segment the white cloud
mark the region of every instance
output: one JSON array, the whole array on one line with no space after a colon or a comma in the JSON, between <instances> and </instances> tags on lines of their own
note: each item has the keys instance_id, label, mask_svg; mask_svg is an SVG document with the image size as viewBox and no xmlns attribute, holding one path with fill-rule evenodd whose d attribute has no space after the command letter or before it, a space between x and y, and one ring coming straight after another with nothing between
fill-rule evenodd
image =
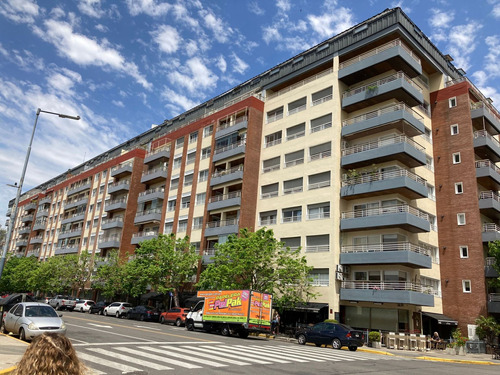
<instances>
[{"instance_id":1,"label":"white cloud","mask_svg":"<svg viewBox=\"0 0 500 375\"><path fill-rule=\"evenodd\" d=\"M263 27L263 38L267 45L274 41L275 42L279 42L283 39L278 28L274 26Z\"/></svg>"},{"instance_id":2,"label":"white cloud","mask_svg":"<svg viewBox=\"0 0 500 375\"><path fill-rule=\"evenodd\" d=\"M399 1L394 1L392 2L390 7L393 8L399 7L400 8L406 13L409 14L413 11L412 10L410 7L404 5L404 0L397 0Z\"/></svg>"},{"instance_id":3,"label":"white cloud","mask_svg":"<svg viewBox=\"0 0 500 375\"><path fill-rule=\"evenodd\" d=\"M105 15L105 11L101 9L101 0L81 0L78 4L78 9L84 14L88 16L96 18L100 18Z\"/></svg>"},{"instance_id":4,"label":"white cloud","mask_svg":"<svg viewBox=\"0 0 500 375\"><path fill-rule=\"evenodd\" d=\"M234 52L232 56L234 61L233 70L234 71L240 74L244 74L245 72L249 67L249 65L240 58L239 58Z\"/></svg>"},{"instance_id":5,"label":"white cloud","mask_svg":"<svg viewBox=\"0 0 500 375\"><path fill-rule=\"evenodd\" d=\"M69 97L73 97L75 94L74 88L75 84L82 83L82 76L78 73L65 68L63 68L58 71L51 72L47 77L47 82L50 92L60 95Z\"/></svg>"},{"instance_id":6,"label":"white cloud","mask_svg":"<svg viewBox=\"0 0 500 375\"><path fill-rule=\"evenodd\" d=\"M323 5L324 13L319 15L313 15L311 14L307 16L308 21L313 30L323 38L329 38L346 30L355 24L354 17L352 12L349 8L339 7L336 0L326 0Z\"/></svg>"},{"instance_id":7,"label":"white cloud","mask_svg":"<svg viewBox=\"0 0 500 375\"><path fill-rule=\"evenodd\" d=\"M112 100L112 102L115 106L119 107L124 108L125 106L123 102L118 100Z\"/></svg>"},{"instance_id":8,"label":"white cloud","mask_svg":"<svg viewBox=\"0 0 500 375\"><path fill-rule=\"evenodd\" d=\"M186 7L181 3L177 3L172 6L172 12L175 17L176 21L183 23L189 26L194 30L198 30L199 26L199 22L194 18L190 15ZM194 4L197 9L198 5Z\"/></svg>"},{"instance_id":9,"label":"white cloud","mask_svg":"<svg viewBox=\"0 0 500 375\"><path fill-rule=\"evenodd\" d=\"M432 14L428 21L430 26L436 28L449 28L451 23L454 19L454 12L452 11L445 10L441 10L433 8L431 11Z\"/></svg>"},{"instance_id":10,"label":"white cloud","mask_svg":"<svg viewBox=\"0 0 500 375\"><path fill-rule=\"evenodd\" d=\"M170 4L155 0L126 0L126 2L129 12L132 16L137 16L144 13L149 16L156 17L166 15L170 10L172 6Z\"/></svg>"},{"instance_id":11,"label":"white cloud","mask_svg":"<svg viewBox=\"0 0 500 375\"><path fill-rule=\"evenodd\" d=\"M489 50L488 54L486 56L486 63L485 68L489 76L497 78L500 77L500 36L497 35L493 36L488 36L485 40L486 45L488 46Z\"/></svg>"},{"instance_id":12,"label":"white cloud","mask_svg":"<svg viewBox=\"0 0 500 375\"><path fill-rule=\"evenodd\" d=\"M477 45L476 38L477 34L482 27L483 26L477 22L473 21L463 25L457 25L450 28L448 40L449 40L449 52L453 58L455 66L463 69L466 71L471 67L470 62L470 54L476 49Z\"/></svg>"},{"instance_id":13,"label":"white cloud","mask_svg":"<svg viewBox=\"0 0 500 375\"><path fill-rule=\"evenodd\" d=\"M95 29L99 31L104 33L109 31L109 28L106 26L102 24L97 24L95 27Z\"/></svg>"},{"instance_id":14,"label":"white cloud","mask_svg":"<svg viewBox=\"0 0 500 375\"><path fill-rule=\"evenodd\" d=\"M173 84L176 84L188 90L190 94L195 95L202 96L206 95L205 90L210 90L215 89L218 78L203 62L199 57L195 57L186 61L183 65L178 68L180 70L169 73L168 77Z\"/></svg>"},{"instance_id":15,"label":"white cloud","mask_svg":"<svg viewBox=\"0 0 500 375\"><path fill-rule=\"evenodd\" d=\"M215 39L220 43L226 43L230 41L230 38L233 33L233 29L226 23L222 19L215 16L215 14L210 11L204 9L199 12L200 16L204 21L205 26L212 31Z\"/></svg>"},{"instance_id":16,"label":"white cloud","mask_svg":"<svg viewBox=\"0 0 500 375\"><path fill-rule=\"evenodd\" d=\"M25 0L21 1L17 0L4 0L0 2L0 14L13 21L17 23L25 23L32 24L35 22L35 18L39 15L39 11L40 9L35 0Z\"/></svg>"},{"instance_id":17,"label":"white cloud","mask_svg":"<svg viewBox=\"0 0 500 375\"><path fill-rule=\"evenodd\" d=\"M197 53L199 49L198 48L197 42L194 40L190 40L186 43L185 44L185 49L188 56L192 56L196 54Z\"/></svg>"},{"instance_id":18,"label":"white cloud","mask_svg":"<svg viewBox=\"0 0 500 375\"><path fill-rule=\"evenodd\" d=\"M24 71L32 72L33 71L40 71L45 69L45 64L43 59L34 55L31 51L25 50L20 51L15 49L13 50L6 50L0 43L0 55L2 55L5 61L9 61L15 64L19 68Z\"/></svg>"},{"instance_id":19,"label":"white cloud","mask_svg":"<svg viewBox=\"0 0 500 375\"><path fill-rule=\"evenodd\" d=\"M176 110L177 114L178 114L194 107L200 103L198 103L190 99L185 96L174 91L169 88L165 87L161 94L161 96L164 100L168 102L169 107Z\"/></svg>"},{"instance_id":20,"label":"white cloud","mask_svg":"<svg viewBox=\"0 0 500 375\"><path fill-rule=\"evenodd\" d=\"M221 55L217 58L216 65L219 69L220 69L222 73L225 73L227 68L227 63L223 56Z\"/></svg>"},{"instance_id":21,"label":"white cloud","mask_svg":"<svg viewBox=\"0 0 500 375\"><path fill-rule=\"evenodd\" d=\"M288 12L291 8L290 0L277 0L276 5L279 11L284 13Z\"/></svg>"},{"instance_id":22,"label":"white cloud","mask_svg":"<svg viewBox=\"0 0 500 375\"><path fill-rule=\"evenodd\" d=\"M160 25L156 30L151 32L151 34L154 40L159 46L160 50L168 54L173 53L177 51L182 40L180 35L177 30L172 27L168 25Z\"/></svg>"},{"instance_id":23,"label":"white cloud","mask_svg":"<svg viewBox=\"0 0 500 375\"><path fill-rule=\"evenodd\" d=\"M97 66L117 71L132 77L146 89L150 89L151 85L140 72L136 64L132 62L127 62L117 49L112 48L106 40L100 44L96 41L78 33L74 32L71 25L67 23L54 20L48 20L44 22L45 30L34 28L36 34L44 40L53 44L56 48L59 55L68 58L76 64L84 66Z\"/></svg>"},{"instance_id":24,"label":"white cloud","mask_svg":"<svg viewBox=\"0 0 500 375\"><path fill-rule=\"evenodd\" d=\"M261 8L259 6L257 2L256 1L252 1L248 3L248 10L252 13L257 15L260 16L265 14L265 11Z\"/></svg>"}]
</instances>

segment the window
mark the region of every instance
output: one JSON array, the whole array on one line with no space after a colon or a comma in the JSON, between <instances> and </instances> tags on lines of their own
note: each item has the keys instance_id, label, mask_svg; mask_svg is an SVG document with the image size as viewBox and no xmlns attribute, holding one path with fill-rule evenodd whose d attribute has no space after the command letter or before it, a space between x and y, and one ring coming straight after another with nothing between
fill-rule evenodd
<instances>
[{"instance_id":1,"label":"window","mask_svg":"<svg viewBox=\"0 0 500 375\"><path fill-rule=\"evenodd\" d=\"M303 191L303 178L301 177L296 179L285 181L283 183L283 193L284 195L298 193Z\"/></svg>"},{"instance_id":2,"label":"window","mask_svg":"<svg viewBox=\"0 0 500 375\"><path fill-rule=\"evenodd\" d=\"M266 136L265 137L265 143L264 147L266 147L267 148L281 143L282 139L282 132L280 131Z\"/></svg>"},{"instance_id":3,"label":"window","mask_svg":"<svg viewBox=\"0 0 500 375\"><path fill-rule=\"evenodd\" d=\"M306 109L306 104L307 100L306 97L304 97L288 104L288 116L289 116L302 111Z\"/></svg>"},{"instance_id":4,"label":"window","mask_svg":"<svg viewBox=\"0 0 500 375\"><path fill-rule=\"evenodd\" d=\"M435 191L435 187L433 185L427 184L428 194L428 198L434 201L436 200Z\"/></svg>"},{"instance_id":5,"label":"window","mask_svg":"<svg viewBox=\"0 0 500 375\"><path fill-rule=\"evenodd\" d=\"M105 189L105 185L104 184L100 186L99 190L99 194L102 194L103 193Z\"/></svg>"},{"instance_id":6,"label":"window","mask_svg":"<svg viewBox=\"0 0 500 375\"><path fill-rule=\"evenodd\" d=\"M181 209L189 208L190 204L190 201L191 197L189 196L185 197L184 196L181 200Z\"/></svg>"},{"instance_id":7,"label":"window","mask_svg":"<svg viewBox=\"0 0 500 375\"><path fill-rule=\"evenodd\" d=\"M209 158L211 153L211 147L209 146L210 147L203 148L201 151L201 158L202 160L205 159Z\"/></svg>"},{"instance_id":8,"label":"window","mask_svg":"<svg viewBox=\"0 0 500 375\"><path fill-rule=\"evenodd\" d=\"M286 223L299 222L301 221L302 212L302 208L299 206L300 207L295 207L283 209L282 212L282 223Z\"/></svg>"},{"instance_id":9,"label":"window","mask_svg":"<svg viewBox=\"0 0 500 375\"><path fill-rule=\"evenodd\" d=\"M203 217L197 217L193 218L193 225L192 229L195 230L202 229L203 221Z\"/></svg>"},{"instance_id":10,"label":"window","mask_svg":"<svg viewBox=\"0 0 500 375\"><path fill-rule=\"evenodd\" d=\"M468 246L461 246L459 247L460 253L460 258L467 258L469 257L468 252Z\"/></svg>"},{"instance_id":11,"label":"window","mask_svg":"<svg viewBox=\"0 0 500 375\"><path fill-rule=\"evenodd\" d=\"M455 125L451 125L450 130L451 128L451 135L455 135L459 134L459 129L458 124L453 124Z\"/></svg>"},{"instance_id":12,"label":"window","mask_svg":"<svg viewBox=\"0 0 500 375\"><path fill-rule=\"evenodd\" d=\"M316 286L329 286L329 269L314 269L309 273L309 277L312 279L311 284L311 285Z\"/></svg>"},{"instance_id":13,"label":"window","mask_svg":"<svg viewBox=\"0 0 500 375\"><path fill-rule=\"evenodd\" d=\"M187 229L187 223L188 223L187 219L183 220L179 220L178 225L178 232L185 232Z\"/></svg>"},{"instance_id":14,"label":"window","mask_svg":"<svg viewBox=\"0 0 500 375\"><path fill-rule=\"evenodd\" d=\"M431 156L427 155L426 156L426 163L425 167L429 170L433 172L434 172L434 168L433 159Z\"/></svg>"},{"instance_id":15,"label":"window","mask_svg":"<svg viewBox=\"0 0 500 375\"><path fill-rule=\"evenodd\" d=\"M466 223L465 213L458 213L457 216L457 221L458 225L465 225Z\"/></svg>"},{"instance_id":16,"label":"window","mask_svg":"<svg viewBox=\"0 0 500 375\"><path fill-rule=\"evenodd\" d=\"M198 132L196 131L197 132L190 133L189 138L189 143L193 143L197 141L198 137Z\"/></svg>"},{"instance_id":17,"label":"window","mask_svg":"<svg viewBox=\"0 0 500 375\"><path fill-rule=\"evenodd\" d=\"M332 86L329 87L324 89L318 92L312 94L312 106L315 106L323 103L332 99Z\"/></svg>"},{"instance_id":18,"label":"window","mask_svg":"<svg viewBox=\"0 0 500 375\"><path fill-rule=\"evenodd\" d=\"M284 248L288 247L292 250L297 250L300 248L301 244L301 237L290 237L288 238L281 238L280 241L284 243Z\"/></svg>"},{"instance_id":19,"label":"window","mask_svg":"<svg viewBox=\"0 0 500 375\"><path fill-rule=\"evenodd\" d=\"M196 152L194 151L195 152L188 153L187 156L186 163L187 165L195 163L196 157Z\"/></svg>"},{"instance_id":20,"label":"window","mask_svg":"<svg viewBox=\"0 0 500 375\"><path fill-rule=\"evenodd\" d=\"M278 120L283 118L283 107L281 107L268 112L267 113L267 123L270 123Z\"/></svg>"},{"instance_id":21,"label":"window","mask_svg":"<svg viewBox=\"0 0 500 375\"><path fill-rule=\"evenodd\" d=\"M310 159L308 160L312 161L321 159L326 158L331 156L331 141L326 143L310 147L309 150Z\"/></svg>"},{"instance_id":22,"label":"window","mask_svg":"<svg viewBox=\"0 0 500 375\"><path fill-rule=\"evenodd\" d=\"M284 168L287 168L295 166L304 163L304 150L300 150L287 154L285 154Z\"/></svg>"},{"instance_id":23,"label":"window","mask_svg":"<svg viewBox=\"0 0 500 375\"><path fill-rule=\"evenodd\" d=\"M471 293L471 281L469 280L462 280L463 292L466 293Z\"/></svg>"},{"instance_id":24,"label":"window","mask_svg":"<svg viewBox=\"0 0 500 375\"><path fill-rule=\"evenodd\" d=\"M311 190L330 186L330 171L326 171L328 172L325 172L308 176L308 189Z\"/></svg>"},{"instance_id":25,"label":"window","mask_svg":"<svg viewBox=\"0 0 500 375\"><path fill-rule=\"evenodd\" d=\"M274 184L265 185L261 187L261 199L265 199L274 197L278 196L279 184L280 183L272 183Z\"/></svg>"},{"instance_id":26,"label":"window","mask_svg":"<svg viewBox=\"0 0 500 375\"><path fill-rule=\"evenodd\" d=\"M305 249L307 253L312 252L327 252L330 250L329 241L329 237L328 233L323 235L318 235L306 236L306 249Z\"/></svg>"},{"instance_id":27,"label":"window","mask_svg":"<svg viewBox=\"0 0 500 375\"><path fill-rule=\"evenodd\" d=\"M174 169L179 168L180 168L182 160L182 156L181 156L174 158L173 167Z\"/></svg>"},{"instance_id":28,"label":"window","mask_svg":"<svg viewBox=\"0 0 500 375\"><path fill-rule=\"evenodd\" d=\"M208 178L208 169L204 169L206 170L202 170L199 172L198 181L198 182L202 182L207 180Z\"/></svg>"},{"instance_id":29,"label":"window","mask_svg":"<svg viewBox=\"0 0 500 375\"><path fill-rule=\"evenodd\" d=\"M92 196L94 197L95 196L97 192L97 188L94 188L92 191Z\"/></svg>"},{"instance_id":30,"label":"window","mask_svg":"<svg viewBox=\"0 0 500 375\"><path fill-rule=\"evenodd\" d=\"M169 211L170 212L175 210L176 206L176 201L174 198L173 200L169 200L167 206L167 211Z\"/></svg>"},{"instance_id":31,"label":"window","mask_svg":"<svg viewBox=\"0 0 500 375\"><path fill-rule=\"evenodd\" d=\"M213 124L211 125L206 126L203 130L203 137L207 137L211 135L212 135L213 131Z\"/></svg>"},{"instance_id":32,"label":"window","mask_svg":"<svg viewBox=\"0 0 500 375\"><path fill-rule=\"evenodd\" d=\"M313 133L332 127L332 115L330 112L330 114L311 120L310 128L310 132Z\"/></svg>"},{"instance_id":33,"label":"window","mask_svg":"<svg viewBox=\"0 0 500 375\"><path fill-rule=\"evenodd\" d=\"M280 169L280 156L279 156L277 157L276 157L269 159L263 161L263 168L262 173L265 173Z\"/></svg>"},{"instance_id":34,"label":"window","mask_svg":"<svg viewBox=\"0 0 500 375\"><path fill-rule=\"evenodd\" d=\"M321 219L330 218L330 203L328 202L324 202L326 203L311 204L307 206L308 212L307 220L316 220Z\"/></svg>"},{"instance_id":35,"label":"window","mask_svg":"<svg viewBox=\"0 0 500 375\"><path fill-rule=\"evenodd\" d=\"M171 181L170 190L173 190L178 188L179 182L179 177L175 178L174 177Z\"/></svg>"},{"instance_id":36,"label":"window","mask_svg":"<svg viewBox=\"0 0 500 375\"><path fill-rule=\"evenodd\" d=\"M93 221L93 227L97 227L99 219L97 218L96 217Z\"/></svg>"},{"instance_id":37,"label":"window","mask_svg":"<svg viewBox=\"0 0 500 375\"><path fill-rule=\"evenodd\" d=\"M179 148L183 146L184 144L184 138L182 137L183 138L178 138L176 141L176 148Z\"/></svg>"},{"instance_id":38,"label":"window","mask_svg":"<svg viewBox=\"0 0 500 375\"><path fill-rule=\"evenodd\" d=\"M173 232L173 222L168 222L170 223L165 223L164 230L164 234L169 234Z\"/></svg>"},{"instance_id":39,"label":"window","mask_svg":"<svg viewBox=\"0 0 500 375\"><path fill-rule=\"evenodd\" d=\"M205 204L206 198L206 193L200 193L196 195L196 205L200 205Z\"/></svg>"},{"instance_id":40,"label":"window","mask_svg":"<svg viewBox=\"0 0 500 375\"><path fill-rule=\"evenodd\" d=\"M184 180L183 186L191 186L193 183L193 175L192 173L190 174L185 175Z\"/></svg>"},{"instance_id":41,"label":"window","mask_svg":"<svg viewBox=\"0 0 500 375\"><path fill-rule=\"evenodd\" d=\"M462 182L458 182L456 183L455 184L455 194L462 194L463 192L463 184Z\"/></svg>"},{"instance_id":42,"label":"window","mask_svg":"<svg viewBox=\"0 0 500 375\"><path fill-rule=\"evenodd\" d=\"M302 123L297 125L290 127L286 129L286 140L289 141L305 136L305 123Z\"/></svg>"},{"instance_id":43,"label":"window","mask_svg":"<svg viewBox=\"0 0 500 375\"><path fill-rule=\"evenodd\" d=\"M461 161L460 152L456 153L454 153L453 156L453 164L457 164L461 163Z\"/></svg>"},{"instance_id":44,"label":"window","mask_svg":"<svg viewBox=\"0 0 500 375\"><path fill-rule=\"evenodd\" d=\"M457 101L456 97L452 97L454 98L450 98L449 101L449 108L452 108L457 106Z\"/></svg>"},{"instance_id":45,"label":"window","mask_svg":"<svg viewBox=\"0 0 500 375\"><path fill-rule=\"evenodd\" d=\"M260 216L260 225L263 226L269 225L276 224L277 220L277 212L276 210L272 210L274 211L261 212L259 216Z\"/></svg>"}]
</instances>

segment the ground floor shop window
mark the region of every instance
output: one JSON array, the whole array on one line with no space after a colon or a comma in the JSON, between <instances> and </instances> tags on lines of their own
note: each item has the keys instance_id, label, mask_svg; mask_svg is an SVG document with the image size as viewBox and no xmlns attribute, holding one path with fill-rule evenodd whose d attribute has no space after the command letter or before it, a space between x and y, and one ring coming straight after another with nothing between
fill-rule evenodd
<instances>
[{"instance_id":1,"label":"ground floor shop window","mask_svg":"<svg viewBox=\"0 0 500 375\"><path fill-rule=\"evenodd\" d=\"M349 325L354 328L360 329L377 330L388 331L392 332L407 331L409 328L409 311L400 309L389 309L355 306L343 306L345 313L344 318L345 324Z\"/></svg>"}]
</instances>

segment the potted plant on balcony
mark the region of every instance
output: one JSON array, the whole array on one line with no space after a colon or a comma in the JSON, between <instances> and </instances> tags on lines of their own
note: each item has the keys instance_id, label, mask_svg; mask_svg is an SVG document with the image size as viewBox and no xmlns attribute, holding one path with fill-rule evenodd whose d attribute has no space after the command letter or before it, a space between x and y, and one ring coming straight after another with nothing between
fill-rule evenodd
<instances>
[{"instance_id":1,"label":"potted plant on balcony","mask_svg":"<svg viewBox=\"0 0 500 375\"><path fill-rule=\"evenodd\" d=\"M368 335L369 343L371 347L376 348L381 348L381 343L380 341L381 337L380 332L376 331L370 331Z\"/></svg>"}]
</instances>

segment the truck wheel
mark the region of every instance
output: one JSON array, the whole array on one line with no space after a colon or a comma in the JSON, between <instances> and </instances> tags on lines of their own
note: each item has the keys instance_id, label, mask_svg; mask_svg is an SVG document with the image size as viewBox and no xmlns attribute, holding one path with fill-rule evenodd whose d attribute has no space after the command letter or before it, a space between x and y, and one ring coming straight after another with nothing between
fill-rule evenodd
<instances>
[{"instance_id":1,"label":"truck wheel","mask_svg":"<svg viewBox=\"0 0 500 375\"><path fill-rule=\"evenodd\" d=\"M306 338L304 334L300 334L298 337L298 343L301 345L305 345L306 343Z\"/></svg>"},{"instance_id":2,"label":"truck wheel","mask_svg":"<svg viewBox=\"0 0 500 375\"><path fill-rule=\"evenodd\" d=\"M194 329L194 324L192 320L191 320L187 322L186 323L186 329L189 331L193 331Z\"/></svg>"},{"instance_id":3,"label":"truck wheel","mask_svg":"<svg viewBox=\"0 0 500 375\"><path fill-rule=\"evenodd\" d=\"M249 332L246 330L242 330L238 332L238 336L243 339L245 339L249 336Z\"/></svg>"},{"instance_id":4,"label":"truck wheel","mask_svg":"<svg viewBox=\"0 0 500 375\"><path fill-rule=\"evenodd\" d=\"M221 335L224 336L230 336L231 333L229 327L226 325L224 325L221 329Z\"/></svg>"},{"instance_id":5,"label":"truck wheel","mask_svg":"<svg viewBox=\"0 0 500 375\"><path fill-rule=\"evenodd\" d=\"M181 319L179 318L178 318L175 323L175 324L177 327L181 327L182 323Z\"/></svg>"}]
</instances>

